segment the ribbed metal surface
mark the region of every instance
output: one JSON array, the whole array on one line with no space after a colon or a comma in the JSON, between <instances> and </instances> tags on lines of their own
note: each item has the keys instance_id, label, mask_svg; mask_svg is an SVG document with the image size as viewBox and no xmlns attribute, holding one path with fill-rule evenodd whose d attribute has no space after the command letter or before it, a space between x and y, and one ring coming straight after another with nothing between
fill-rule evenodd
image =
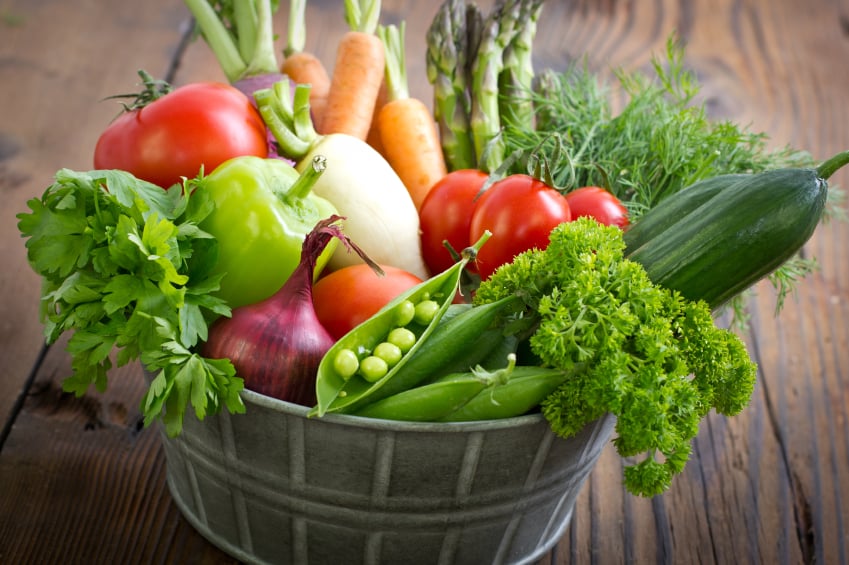
<instances>
[{"instance_id":1,"label":"ribbed metal surface","mask_svg":"<svg viewBox=\"0 0 849 565\"><path fill-rule=\"evenodd\" d=\"M553 546L567 527L577 494L612 433L613 418L602 418L569 441L555 437L539 415L499 421L455 424L425 424L371 420L342 416L307 418L305 408L246 392L247 414L234 416L224 413L199 422L188 415L180 438L162 438L168 465L168 483L174 499L187 519L208 539L241 560L251 563L361 563L450 564L473 563L530 563Z\"/></svg>"}]
</instances>

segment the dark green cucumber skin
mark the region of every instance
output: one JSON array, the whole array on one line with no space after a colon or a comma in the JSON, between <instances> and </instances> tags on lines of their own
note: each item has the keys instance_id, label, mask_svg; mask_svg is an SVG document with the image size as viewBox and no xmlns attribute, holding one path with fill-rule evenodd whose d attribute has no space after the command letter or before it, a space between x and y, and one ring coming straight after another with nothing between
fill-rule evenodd
<instances>
[{"instance_id":1,"label":"dark green cucumber skin","mask_svg":"<svg viewBox=\"0 0 849 565\"><path fill-rule=\"evenodd\" d=\"M625 248L628 257L642 265L654 283L679 292L690 300L705 300L712 309L717 308L770 273L799 251L812 235L821 220L827 198L827 182L813 169L779 169L752 175L749 179L731 185L652 237L648 236L643 244L635 248Z\"/></svg>"},{"instance_id":2,"label":"dark green cucumber skin","mask_svg":"<svg viewBox=\"0 0 849 565\"><path fill-rule=\"evenodd\" d=\"M729 173L701 180L692 184L671 196L664 199L648 212L642 216L624 232L624 239L628 249L637 249L659 233L670 227L687 214L722 192L729 189L738 182L751 179L754 175L741 173Z\"/></svg>"}]
</instances>

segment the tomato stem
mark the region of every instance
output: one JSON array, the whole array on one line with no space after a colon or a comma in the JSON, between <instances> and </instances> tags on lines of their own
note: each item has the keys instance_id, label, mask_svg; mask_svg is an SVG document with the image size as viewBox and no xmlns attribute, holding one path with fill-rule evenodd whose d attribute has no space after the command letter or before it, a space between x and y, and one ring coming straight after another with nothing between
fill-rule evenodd
<instances>
[{"instance_id":1,"label":"tomato stem","mask_svg":"<svg viewBox=\"0 0 849 565\"><path fill-rule=\"evenodd\" d=\"M154 79L151 75L144 70L139 70L138 73L142 80L143 90L138 93L113 95L105 99L133 98L133 102L129 104L121 103L125 112L130 112L144 107L158 99L173 91L172 85L166 81Z\"/></svg>"}]
</instances>

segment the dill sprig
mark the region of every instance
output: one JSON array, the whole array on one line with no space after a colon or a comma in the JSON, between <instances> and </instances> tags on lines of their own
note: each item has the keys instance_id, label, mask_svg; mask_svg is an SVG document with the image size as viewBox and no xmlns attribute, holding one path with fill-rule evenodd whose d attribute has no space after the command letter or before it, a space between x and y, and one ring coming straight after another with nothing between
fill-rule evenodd
<instances>
[{"instance_id":1,"label":"dill sprig","mask_svg":"<svg viewBox=\"0 0 849 565\"><path fill-rule=\"evenodd\" d=\"M807 152L788 147L769 149L767 134L752 131L728 120L710 120L704 105L695 103L701 87L694 74L684 67L684 47L673 35L666 43L665 58L652 57L652 73L614 69L618 91L589 69L586 61L572 64L564 71L545 70L538 75L532 95L537 120L534 125L510 124L503 131L508 153L517 156L509 172L527 172L530 164L544 161L557 188L565 192L581 186L603 186L625 203L633 220L664 199L696 181L723 173L752 173L778 167L812 166L813 160ZM614 92L625 96L620 111L614 111Z\"/></svg>"},{"instance_id":2,"label":"dill sprig","mask_svg":"<svg viewBox=\"0 0 849 565\"><path fill-rule=\"evenodd\" d=\"M584 186L600 186L612 192L627 207L632 222L666 198L697 181L726 173L755 173L783 167L811 167L816 164L810 153L788 146L770 148L768 135L742 126L730 120L712 120L703 103L697 103L700 87L697 78L684 64L684 46L674 34L667 40L665 52L652 58L651 72L613 69L615 84L605 81L589 68L586 60L574 63L563 71L545 70L537 75L531 96L536 119L534 124L511 123L504 126L503 137L508 158L501 170L504 174L544 170L546 180L563 193ZM776 315L801 278L818 269L815 258L796 255L768 277L776 292ZM723 309L731 312L731 324L739 329L746 328L746 304L750 293L745 292L731 300ZM845 218L842 190L831 186L824 219Z\"/></svg>"}]
</instances>

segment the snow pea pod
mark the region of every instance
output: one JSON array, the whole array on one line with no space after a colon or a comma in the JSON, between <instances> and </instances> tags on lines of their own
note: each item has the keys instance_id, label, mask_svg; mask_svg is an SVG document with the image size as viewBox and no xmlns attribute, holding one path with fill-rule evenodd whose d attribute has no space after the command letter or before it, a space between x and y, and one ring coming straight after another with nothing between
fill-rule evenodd
<instances>
[{"instance_id":1,"label":"snow pea pod","mask_svg":"<svg viewBox=\"0 0 849 565\"><path fill-rule=\"evenodd\" d=\"M497 325L483 331L466 346L464 353L460 357L440 368L429 377L426 381L431 382L449 374L467 372L477 366L490 370L494 370L504 366L504 361L510 353L516 353L518 340L514 335L503 335L503 328Z\"/></svg>"},{"instance_id":2,"label":"snow pea pod","mask_svg":"<svg viewBox=\"0 0 849 565\"><path fill-rule=\"evenodd\" d=\"M492 384L490 379L473 372L453 374L432 383L412 388L384 398L368 405L353 414L373 418L412 421L435 421L448 416L459 409L472 398Z\"/></svg>"},{"instance_id":3,"label":"snow pea pod","mask_svg":"<svg viewBox=\"0 0 849 565\"><path fill-rule=\"evenodd\" d=\"M371 399L377 400L379 396L387 396L402 389L390 384L422 347L451 306L459 288L463 270L490 235L486 233L475 245L464 251L462 258L450 268L402 293L379 311L343 336L329 349L318 366L316 385L317 404L310 412L311 416L321 416L329 412L349 412ZM387 363L385 372L376 374L371 372L349 371L340 372L336 357L343 355L348 359L352 351L360 363L368 358L370 365L375 365L372 354L380 344L386 343L391 331L403 326L415 336L415 341L390 368ZM425 320L416 316L409 320L409 303L416 305L425 301L434 301L438 305Z\"/></svg>"},{"instance_id":4,"label":"snow pea pod","mask_svg":"<svg viewBox=\"0 0 849 565\"><path fill-rule=\"evenodd\" d=\"M446 322L438 325L426 339L421 340L422 345L409 359L406 364L388 379L379 383L356 398L345 398L346 402L338 411L345 413L350 413L367 404L420 385L436 374L444 375L443 367L455 363L468 353L470 344L482 333L488 329L502 312L518 300L513 294L498 301L464 310Z\"/></svg>"},{"instance_id":5,"label":"snow pea pod","mask_svg":"<svg viewBox=\"0 0 849 565\"><path fill-rule=\"evenodd\" d=\"M563 370L533 366L517 366L511 372L505 382L483 390L450 414L444 416L438 421L451 422L488 420L514 417L528 413L536 407L568 378L571 373Z\"/></svg>"},{"instance_id":6,"label":"snow pea pod","mask_svg":"<svg viewBox=\"0 0 849 565\"><path fill-rule=\"evenodd\" d=\"M479 365L465 372L448 374L431 382L402 391L371 403L355 412L355 415L382 419L416 421L437 421L450 415L460 409L468 402L483 392L506 382L515 368L516 358L515 354L511 354L507 356L507 365L492 371L487 370Z\"/></svg>"}]
</instances>

